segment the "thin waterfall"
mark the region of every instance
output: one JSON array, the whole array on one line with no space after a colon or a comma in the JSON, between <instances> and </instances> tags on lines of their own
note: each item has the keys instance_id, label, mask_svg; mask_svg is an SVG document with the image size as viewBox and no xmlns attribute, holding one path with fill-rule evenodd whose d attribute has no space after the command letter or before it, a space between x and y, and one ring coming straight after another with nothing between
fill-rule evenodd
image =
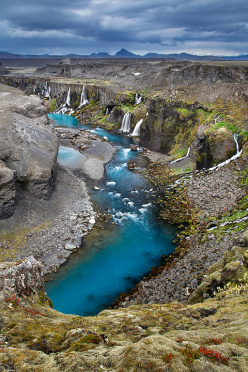
<instances>
[{"instance_id":1,"label":"thin waterfall","mask_svg":"<svg viewBox=\"0 0 248 372\"><path fill-rule=\"evenodd\" d=\"M127 133L130 132L131 115L128 111L124 116L122 120L121 129L120 129L123 133Z\"/></svg>"},{"instance_id":2,"label":"thin waterfall","mask_svg":"<svg viewBox=\"0 0 248 372\"><path fill-rule=\"evenodd\" d=\"M136 94L135 97L135 104L140 104L141 103L143 94L141 93L139 97L137 92Z\"/></svg>"},{"instance_id":3,"label":"thin waterfall","mask_svg":"<svg viewBox=\"0 0 248 372\"><path fill-rule=\"evenodd\" d=\"M70 107L70 87L68 90L67 96L66 103L61 106L56 110L55 109L55 113L59 114L63 114L67 113ZM71 108L68 114L69 115L73 114L74 112L75 111Z\"/></svg>"},{"instance_id":4,"label":"thin waterfall","mask_svg":"<svg viewBox=\"0 0 248 372\"><path fill-rule=\"evenodd\" d=\"M140 120L139 120L135 126L135 127L131 135L132 136L139 136L140 134L140 128L143 121L143 119L142 119Z\"/></svg>"},{"instance_id":5,"label":"thin waterfall","mask_svg":"<svg viewBox=\"0 0 248 372\"><path fill-rule=\"evenodd\" d=\"M69 87L66 101L66 104L69 108L70 106L70 89Z\"/></svg>"},{"instance_id":6,"label":"thin waterfall","mask_svg":"<svg viewBox=\"0 0 248 372\"><path fill-rule=\"evenodd\" d=\"M190 152L190 146L187 151L187 152L186 156L184 156L175 160L171 162L171 164L175 163L188 157Z\"/></svg>"},{"instance_id":7,"label":"thin waterfall","mask_svg":"<svg viewBox=\"0 0 248 372\"><path fill-rule=\"evenodd\" d=\"M50 85L49 87L48 82L46 82L44 94L44 96L50 100L51 98L50 94L51 90Z\"/></svg>"},{"instance_id":8,"label":"thin waterfall","mask_svg":"<svg viewBox=\"0 0 248 372\"><path fill-rule=\"evenodd\" d=\"M110 113L108 108L107 107L108 112L105 113L109 115L105 122L106 123L108 123L111 118L113 112L113 108L111 112Z\"/></svg>"},{"instance_id":9,"label":"thin waterfall","mask_svg":"<svg viewBox=\"0 0 248 372\"><path fill-rule=\"evenodd\" d=\"M239 149L238 138L239 134L238 133L234 133L234 135L233 135L236 146L236 154L232 156L232 157L221 163L216 166L213 167L208 169L209 171L213 170L218 169L223 166L228 164L232 161L235 160L240 157L240 156L242 152L242 148L241 150Z\"/></svg>"},{"instance_id":10,"label":"thin waterfall","mask_svg":"<svg viewBox=\"0 0 248 372\"><path fill-rule=\"evenodd\" d=\"M83 87L80 99L80 103L78 108L80 108L85 105L89 103L87 94L87 90L86 86L83 86Z\"/></svg>"},{"instance_id":11,"label":"thin waterfall","mask_svg":"<svg viewBox=\"0 0 248 372\"><path fill-rule=\"evenodd\" d=\"M238 133L234 133L234 139L236 146L236 156L238 153L240 157L240 155L242 151L242 149L240 152L239 148L238 139L239 134Z\"/></svg>"}]
</instances>

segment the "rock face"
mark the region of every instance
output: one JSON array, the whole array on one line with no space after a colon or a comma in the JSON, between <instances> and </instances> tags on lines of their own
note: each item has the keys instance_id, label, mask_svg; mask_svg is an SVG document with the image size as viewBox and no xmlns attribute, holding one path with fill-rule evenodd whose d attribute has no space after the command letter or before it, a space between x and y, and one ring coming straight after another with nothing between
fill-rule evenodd
<instances>
[{"instance_id":1,"label":"rock face","mask_svg":"<svg viewBox=\"0 0 248 372\"><path fill-rule=\"evenodd\" d=\"M27 97L14 94L0 92L1 105L0 110L1 115L0 124L1 137L0 140L0 158L5 164L9 168L16 172L16 181L18 182L33 195L39 198L49 198L52 190L55 174L55 170L58 148L58 141L56 136L48 126L45 126L48 122L45 108L38 97L33 96Z\"/></svg>"},{"instance_id":2,"label":"rock face","mask_svg":"<svg viewBox=\"0 0 248 372\"><path fill-rule=\"evenodd\" d=\"M187 107L181 107L181 103L176 101L172 102L157 98L149 100L146 105L149 115L145 118L141 128L140 137L142 145L143 145L151 150L167 153L171 150L173 143L177 140L177 136L180 136L181 141L188 144L188 139L186 133L192 129L195 126L197 114L196 113L196 105L191 105Z\"/></svg>"},{"instance_id":3,"label":"rock face","mask_svg":"<svg viewBox=\"0 0 248 372\"><path fill-rule=\"evenodd\" d=\"M193 292L189 298L189 303L197 303L210 296L212 297L217 288L222 288L230 282L236 285L240 285L240 282L247 276L248 258L248 251L247 247L248 235L248 231L246 231L241 238L236 240L237 245L233 246L230 250L225 252L222 258L214 265L208 269L203 278L203 280L199 287Z\"/></svg>"},{"instance_id":4,"label":"rock face","mask_svg":"<svg viewBox=\"0 0 248 372\"><path fill-rule=\"evenodd\" d=\"M3 75L8 74L8 70L3 66L1 62L0 63L0 74Z\"/></svg>"},{"instance_id":5,"label":"rock face","mask_svg":"<svg viewBox=\"0 0 248 372\"><path fill-rule=\"evenodd\" d=\"M0 290L3 296L5 297L11 294L17 294L19 297L24 295L28 296L32 294L37 294L40 290L44 292L44 283L42 271L42 264L33 257L31 256L25 260L20 261L15 263L9 263L5 262L0 264Z\"/></svg>"},{"instance_id":6,"label":"rock face","mask_svg":"<svg viewBox=\"0 0 248 372\"><path fill-rule=\"evenodd\" d=\"M192 144L191 148L194 155L196 159L198 169L207 168L220 163L224 161L232 156L236 153L236 146L234 138L232 132L223 127L218 128L209 132L206 125L202 125L198 128L195 139Z\"/></svg>"},{"instance_id":7,"label":"rock face","mask_svg":"<svg viewBox=\"0 0 248 372\"><path fill-rule=\"evenodd\" d=\"M15 199L16 195L15 182L15 171L12 170L5 166L5 165L1 160L0 163L0 219L9 218L13 213L15 208L15 204L16 200Z\"/></svg>"}]
</instances>

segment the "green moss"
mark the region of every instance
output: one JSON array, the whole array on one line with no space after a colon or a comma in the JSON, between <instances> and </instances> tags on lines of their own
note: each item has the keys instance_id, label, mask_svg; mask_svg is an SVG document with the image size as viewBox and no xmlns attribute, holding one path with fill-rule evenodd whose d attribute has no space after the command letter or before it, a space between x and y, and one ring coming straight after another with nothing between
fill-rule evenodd
<instances>
[{"instance_id":1,"label":"green moss","mask_svg":"<svg viewBox=\"0 0 248 372\"><path fill-rule=\"evenodd\" d=\"M230 123L224 121L220 121L222 122L219 122L213 125L209 130L212 131L218 128L224 127L229 130L233 133L239 133L242 131L239 129L234 125Z\"/></svg>"},{"instance_id":2,"label":"green moss","mask_svg":"<svg viewBox=\"0 0 248 372\"><path fill-rule=\"evenodd\" d=\"M56 98L52 99L49 101L50 104L48 108L48 112L51 113L55 111L57 107L56 106Z\"/></svg>"}]
</instances>

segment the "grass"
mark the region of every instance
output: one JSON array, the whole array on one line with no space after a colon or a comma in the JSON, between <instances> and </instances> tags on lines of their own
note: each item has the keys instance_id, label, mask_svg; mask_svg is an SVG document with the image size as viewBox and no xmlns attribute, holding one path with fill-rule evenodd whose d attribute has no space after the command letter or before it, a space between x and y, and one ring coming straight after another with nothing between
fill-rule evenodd
<instances>
[{"instance_id":1,"label":"grass","mask_svg":"<svg viewBox=\"0 0 248 372\"><path fill-rule=\"evenodd\" d=\"M34 227L20 228L22 227L16 227L12 230L6 231L8 230L0 230L0 261L2 261L15 258L16 253L20 248L25 246L26 242L31 236L33 234L37 234L43 229L47 229L51 222L49 221L46 222Z\"/></svg>"}]
</instances>

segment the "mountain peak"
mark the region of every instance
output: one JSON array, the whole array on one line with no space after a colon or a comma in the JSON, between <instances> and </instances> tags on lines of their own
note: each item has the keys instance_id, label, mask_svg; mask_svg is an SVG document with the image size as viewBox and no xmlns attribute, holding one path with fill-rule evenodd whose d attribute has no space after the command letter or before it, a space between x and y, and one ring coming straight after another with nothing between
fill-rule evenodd
<instances>
[{"instance_id":1,"label":"mountain peak","mask_svg":"<svg viewBox=\"0 0 248 372\"><path fill-rule=\"evenodd\" d=\"M117 52L116 52L115 56L124 57L131 57L136 56L136 55L130 52L123 48L119 51Z\"/></svg>"}]
</instances>

